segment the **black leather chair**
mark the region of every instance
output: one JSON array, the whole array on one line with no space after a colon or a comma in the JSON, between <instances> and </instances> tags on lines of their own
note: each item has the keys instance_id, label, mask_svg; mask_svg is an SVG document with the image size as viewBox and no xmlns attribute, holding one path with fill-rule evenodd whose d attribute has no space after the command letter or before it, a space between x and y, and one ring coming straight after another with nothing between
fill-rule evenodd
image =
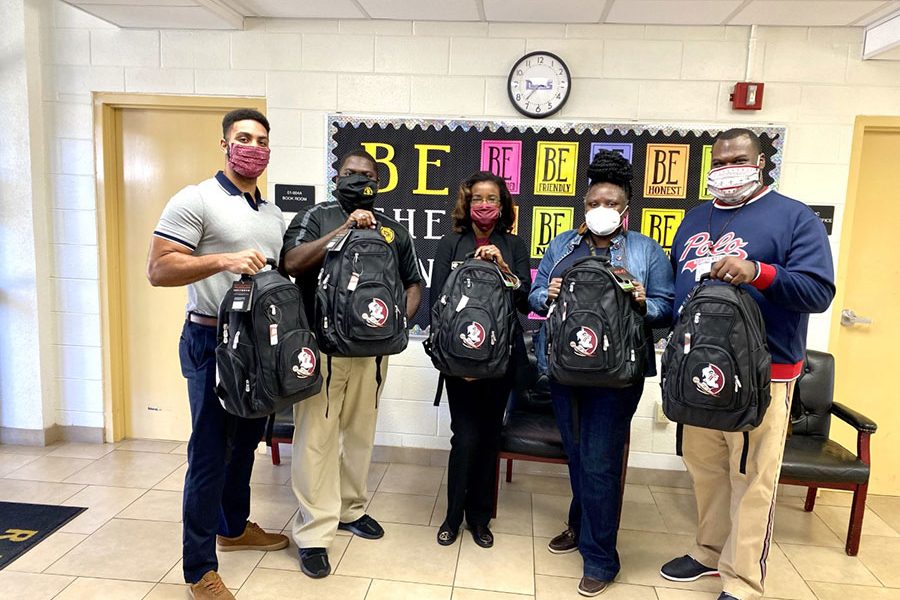
<instances>
[{"instance_id":1,"label":"black leather chair","mask_svg":"<svg viewBox=\"0 0 900 600\"><path fill-rule=\"evenodd\" d=\"M279 445L283 443L288 444L292 443L294 430L293 417L293 408L291 407L275 415L275 419L272 431L271 441L263 439L271 449L272 461L274 465L281 465Z\"/></svg>"},{"instance_id":2,"label":"black leather chair","mask_svg":"<svg viewBox=\"0 0 900 600\"><path fill-rule=\"evenodd\" d=\"M563 447L560 433L552 407L548 375L539 373L532 331L524 334L525 352L518 353L515 383L501 432L501 443L496 468L493 517L497 516L500 482L501 462L506 461L506 483L512 482L513 460L548 463L567 464L568 459ZM622 493L623 495L630 441L630 436L626 440L622 479Z\"/></svg>"},{"instance_id":3,"label":"black leather chair","mask_svg":"<svg viewBox=\"0 0 900 600\"><path fill-rule=\"evenodd\" d=\"M870 437L878 427L872 420L842 404L833 401L834 389L834 357L828 353L809 350L804 366L804 372L794 389L792 417L792 433L786 443L780 483L808 487L804 509L808 512L813 510L818 488L852 490L853 494L845 550L848 555L855 556L858 552L870 471ZM858 431L856 455L829 438L832 414Z\"/></svg>"}]
</instances>

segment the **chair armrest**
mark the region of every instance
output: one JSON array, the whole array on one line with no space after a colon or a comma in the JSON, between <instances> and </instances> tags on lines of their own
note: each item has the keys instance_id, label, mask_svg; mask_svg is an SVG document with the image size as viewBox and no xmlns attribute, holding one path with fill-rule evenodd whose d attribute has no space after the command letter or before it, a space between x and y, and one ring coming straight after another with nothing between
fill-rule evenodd
<instances>
[{"instance_id":1,"label":"chair armrest","mask_svg":"<svg viewBox=\"0 0 900 600\"><path fill-rule=\"evenodd\" d=\"M877 424L869 418L854 410L835 401L832 405L832 414L839 418L853 427L858 431L870 433L874 433L877 429Z\"/></svg>"}]
</instances>

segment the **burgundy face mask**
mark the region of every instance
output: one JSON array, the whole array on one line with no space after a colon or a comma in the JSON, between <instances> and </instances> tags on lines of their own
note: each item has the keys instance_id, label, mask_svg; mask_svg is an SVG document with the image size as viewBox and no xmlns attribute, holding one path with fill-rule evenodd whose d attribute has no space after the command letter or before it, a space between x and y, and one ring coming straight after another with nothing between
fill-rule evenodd
<instances>
[{"instance_id":1,"label":"burgundy face mask","mask_svg":"<svg viewBox=\"0 0 900 600\"><path fill-rule=\"evenodd\" d=\"M259 177L266 168L268 164L271 150L267 147L243 145L233 143L230 147L228 158L228 163L235 172L244 177L252 179Z\"/></svg>"},{"instance_id":2,"label":"burgundy face mask","mask_svg":"<svg viewBox=\"0 0 900 600\"><path fill-rule=\"evenodd\" d=\"M489 230L495 225L499 218L501 213L500 207L493 204L473 204L470 208L470 216L473 222L480 230L485 231Z\"/></svg>"}]
</instances>

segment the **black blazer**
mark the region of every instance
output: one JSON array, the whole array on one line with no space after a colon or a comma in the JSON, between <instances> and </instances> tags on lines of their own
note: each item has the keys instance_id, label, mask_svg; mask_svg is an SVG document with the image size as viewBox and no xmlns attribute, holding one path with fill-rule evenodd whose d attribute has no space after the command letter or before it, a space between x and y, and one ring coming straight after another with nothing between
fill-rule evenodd
<instances>
[{"instance_id":1,"label":"black blazer","mask_svg":"<svg viewBox=\"0 0 900 600\"><path fill-rule=\"evenodd\" d=\"M452 269L452 263L465 261L467 255L474 252L476 248L474 232L468 231L463 233L451 232L441 238L434 259L429 300L431 307L436 302ZM528 248L524 240L516 235L495 230L490 237L489 242L497 247L512 271L520 279L521 287L513 293L516 308L525 315L529 312L528 298L531 284L531 275Z\"/></svg>"}]
</instances>

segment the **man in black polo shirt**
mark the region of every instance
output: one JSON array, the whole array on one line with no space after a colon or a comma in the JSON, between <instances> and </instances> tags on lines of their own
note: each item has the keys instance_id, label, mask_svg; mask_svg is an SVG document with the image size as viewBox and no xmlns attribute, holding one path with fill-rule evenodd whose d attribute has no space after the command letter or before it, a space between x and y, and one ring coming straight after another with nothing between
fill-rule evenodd
<instances>
[{"instance_id":1,"label":"man in black polo shirt","mask_svg":"<svg viewBox=\"0 0 900 600\"><path fill-rule=\"evenodd\" d=\"M326 577L331 571L326 551L339 527L365 539L378 539L385 533L380 525L365 513L367 476L374 442L377 403L387 371L387 357L332 357L331 361L322 361L322 375L328 383L319 394L295 405L294 412L295 429L292 454L292 486L301 506L292 531L299 549L301 570L311 578ZM411 319L418 309L421 297L421 278L412 240L406 228L382 214L376 215L373 210L378 181L376 162L370 154L358 149L341 158L336 184L335 199L301 210L293 219L284 237L282 264L300 287L311 322L318 274L324 259L328 242L351 227L376 229L394 250L407 296L407 316Z\"/></svg>"}]
</instances>

